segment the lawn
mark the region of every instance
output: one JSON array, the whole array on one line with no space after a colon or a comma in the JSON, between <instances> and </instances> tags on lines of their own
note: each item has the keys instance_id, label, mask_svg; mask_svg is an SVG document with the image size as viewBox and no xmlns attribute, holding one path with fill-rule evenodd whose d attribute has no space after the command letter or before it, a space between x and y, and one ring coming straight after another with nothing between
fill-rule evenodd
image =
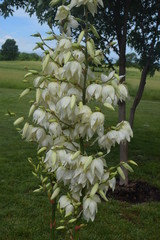
<instances>
[{"instance_id":1,"label":"lawn","mask_svg":"<svg viewBox=\"0 0 160 240\"><path fill-rule=\"evenodd\" d=\"M0 125L0 174L1 178L0 203L0 240L42 240L49 239L50 205L45 194L32 193L39 183L31 173L32 169L27 160L27 156L35 156L36 152L36 144L23 142L17 132L13 124L14 118L10 118L4 115L9 110L17 113L17 117L27 113L29 97L26 97L22 102L18 98L19 94L26 85L22 82L25 71L25 66L29 68L39 69L41 63L33 62L0 62L0 114L1 118ZM81 239L88 240L158 240L160 235L160 202L151 202L139 204L131 204L111 199L107 204L103 203L99 208L99 212L94 223L89 223L88 228L83 230ZM160 126L159 122L160 116L160 96L157 94L160 89L160 82L158 82L160 74L156 73L155 77L147 82L147 90L142 101L137 110L134 128L134 137L129 147L129 158L135 160L139 166L132 175L130 173L130 179L141 180L149 183L160 188ZM127 82L132 96L138 84L139 74L138 70L134 69L127 69ZM118 148L116 147L111 154L108 155L107 162L110 166L114 162L118 162ZM117 122L117 112L113 113L106 111L108 124ZM132 101L132 97L128 101L127 108L129 111ZM156 99L154 96L155 91L157 95Z\"/></svg>"}]
</instances>

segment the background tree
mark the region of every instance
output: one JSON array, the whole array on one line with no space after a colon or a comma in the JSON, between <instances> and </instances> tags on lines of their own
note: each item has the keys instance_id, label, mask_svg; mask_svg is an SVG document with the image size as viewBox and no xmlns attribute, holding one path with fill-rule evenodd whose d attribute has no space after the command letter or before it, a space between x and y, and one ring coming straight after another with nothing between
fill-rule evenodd
<instances>
[{"instance_id":1,"label":"background tree","mask_svg":"<svg viewBox=\"0 0 160 240\"><path fill-rule=\"evenodd\" d=\"M126 54L126 67L134 67L139 68L139 60L136 54L136 53L133 52L131 53ZM117 66L119 66L119 59L118 59L115 64Z\"/></svg>"},{"instance_id":2,"label":"background tree","mask_svg":"<svg viewBox=\"0 0 160 240\"><path fill-rule=\"evenodd\" d=\"M20 52L18 58L18 60L23 61L37 61L41 60L41 58L38 54L34 53L32 53Z\"/></svg>"},{"instance_id":3,"label":"background tree","mask_svg":"<svg viewBox=\"0 0 160 240\"><path fill-rule=\"evenodd\" d=\"M7 39L5 43L2 45L1 54L3 60L15 60L18 56L19 52L18 51L18 46L16 45L16 41L13 39Z\"/></svg>"},{"instance_id":4,"label":"background tree","mask_svg":"<svg viewBox=\"0 0 160 240\"><path fill-rule=\"evenodd\" d=\"M139 86L131 108L130 113L129 121L133 129L135 113L136 109L142 98L146 82L147 76L149 74L153 76L156 70L160 70L160 0L145 0L137 1L132 9L133 13L132 15L133 17L132 22L133 20L133 25L132 29L128 38L128 42L132 48L133 47L140 57L139 66L141 69L141 77ZM136 9L140 9L142 11L137 11Z\"/></svg>"}]
</instances>

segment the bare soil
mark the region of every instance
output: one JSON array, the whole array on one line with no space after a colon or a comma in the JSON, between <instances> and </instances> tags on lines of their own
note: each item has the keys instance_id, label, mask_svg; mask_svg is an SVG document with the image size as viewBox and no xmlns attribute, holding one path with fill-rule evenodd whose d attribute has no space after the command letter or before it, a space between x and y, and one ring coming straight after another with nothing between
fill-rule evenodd
<instances>
[{"instance_id":1,"label":"bare soil","mask_svg":"<svg viewBox=\"0 0 160 240\"><path fill-rule=\"evenodd\" d=\"M117 184L114 192L110 191L107 193L107 197L122 201L123 201L136 204L137 203L149 202L154 201L160 201L160 189L159 189L156 187L148 184L148 183L140 181L130 181L128 185L129 186L121 186L118 184Z\"/></svg>"}]
</instances>

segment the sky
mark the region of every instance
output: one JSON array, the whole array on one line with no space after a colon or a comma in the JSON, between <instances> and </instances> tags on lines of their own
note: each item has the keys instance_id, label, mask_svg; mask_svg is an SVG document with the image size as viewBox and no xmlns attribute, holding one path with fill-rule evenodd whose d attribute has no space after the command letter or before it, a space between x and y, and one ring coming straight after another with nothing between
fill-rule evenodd
<instances>
[{"instance_id":1,"label":"sky","mask_svg":"<svg viewBox=\"0 0 160 240\"><path fill-rule=\"evenodd\" d=\"M16 42L18 46L20 52L27 52L31 53L36 44L35 45L36 41L40 41L36 38L30 36L33 34L40 32L42 36L46 36L45 32L49 31L49 27L45 24L41 25L38 21L36 16L35 15L31 17L26 13L25 13L23 9L19 9L15 11L14 15L9 17L5 19L2 17L0 17L0 48L6 40L7 39L14 39ZM42 53L39 49L33 52L40 54Z\"/></svg>"},{"instance_id":2,"label":"sky","mask_svg":"<svg viewBox=\"0 0 160 240\"><path fill-rule=\"evenodd\" d=\"M31 37L32 34L39 32L43 37L46 36L45 32L49 31L49 27L45 24L41 25L38 21L38 20L35 14L31 17L22 9L17 9L19 10L15 10L14 14L6 19L0 16L0 48L6 40L10 38L15 40L18 46L20 52L26 52L31 53L36 44L37 38ZM114 61L118 58L116 54L112 52L111 56L114 60ZM37 52L40 56L42 54L41 50L37 50L33 52ZM128 52L132 51L128 48L127 49L127 53Z\"/></svg>"}]
</instances>

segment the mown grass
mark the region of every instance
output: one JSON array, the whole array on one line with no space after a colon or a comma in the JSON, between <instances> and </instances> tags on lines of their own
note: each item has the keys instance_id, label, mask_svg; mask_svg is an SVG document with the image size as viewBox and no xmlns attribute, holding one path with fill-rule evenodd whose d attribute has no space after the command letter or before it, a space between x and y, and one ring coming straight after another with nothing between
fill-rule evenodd
<instances>
[{"instance_id":1,"label":"mown grass","mask_svg":"<svg viewBox=\"0 0 160 240\"><path fill-rule=\"evenodd\" d=\"M32 143L26 143L22 141L13 124L14 118L10 118L5 115L7 109L17 113L17 117L27 114L29 97L27 96L22 102L17 98L22 90L14 85L13 89L9 88L10 84L12 80L8 80L7 85L3 85L0 89L0 169L1 182L0 199L0 240L42 240L49 239L50 207L51 207L46 195L42 193L40 194L33 193L33 190L37 188L38 182L31 173L32 169L27 160L28 156L35 156L36 152L36 145ZM82 231L81 239L88 240L158 240L160 235L160 202L155 202L132 205L128 203L110 200L108 204L104 203L99 207L99 212L94 223L89 223L88 227ZM139 166L132 175L130 173L130 179L136 179L145 181L160 188L160 126L159 122L160 116L160 102L156 101L142 100L137 110L134 128L134 137L129 147L129 158L135 160ZM24 74L23 66L24 62L20 63L6 63L8 74L10 74L15 67L20 74ZM106 124L110 125L117 122L117 112L112 113L104 108L106 116ZM118 146L107 157L108 166L118 162ZM17 82L15 79L15 84L20 85L21 80L17 74ZM132 97L127 104L128 111L132 101ZM0 76L0 87L1 85L2 73ZM5 67L5 63L3 63L3 71ZM30 66L33 68L32 62Z\"/></svg>"},{"instance_id":2,"label":"mown grass","mask_svg":"<svg viewBox=\"0 0 160 240\"><path fill-rule=\"evenodd\" d=\"M145 89L143 96L143 99L152 100L160 100L160 72L155 72L155 74L153 77L149 76L147 77ZM128 68L126 72L126 81L130 91L130 95L133 96L135 96L136 93L139 85L141 74L142 73L138 70L140 69L132 68Z\"/></svg>"},{"instance_id":3,"label":"mown grass","mask_svg":"<svg viewBox=\"0 0 160 240\"><path fill-rule=\"evenodd\" d=\"M0 61L0 88L4 88L19 89L24 89L29 86L31 85L32 79L33 78L29 78L29 83L25 83L22 81L24 78L25 73L26 75L27 69L29 69L39 70L42 63L35 61L36 62L32 61L10 61L6 62L4 61Z\"/></svg>"}]
</instances>

